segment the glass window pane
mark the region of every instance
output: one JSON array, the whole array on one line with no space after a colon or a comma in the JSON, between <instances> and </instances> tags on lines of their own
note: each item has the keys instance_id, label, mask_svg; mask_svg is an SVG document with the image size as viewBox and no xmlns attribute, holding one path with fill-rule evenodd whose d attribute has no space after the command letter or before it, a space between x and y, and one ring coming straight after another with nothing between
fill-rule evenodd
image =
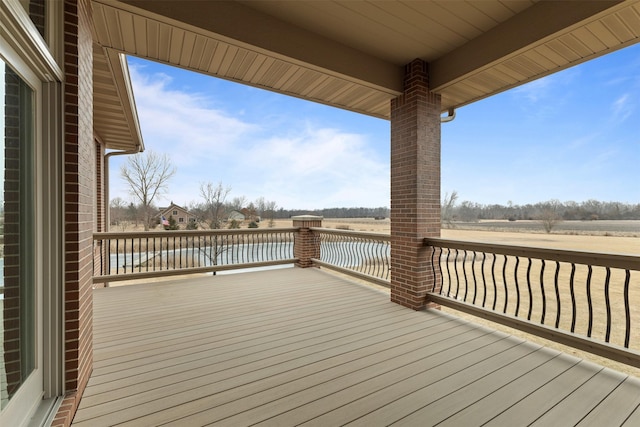
<instances>
[{"instance_id":1,"label":"glass window pane","mask_svg":"<svg viewBox=\"0 0 640 427\"><path fill-rule=\"evenodd\" d=\"M45 17L46 13L46 0L19 0L22 6L29 16L29 17L42 37L45 38L45 29L46 21Z\"/></svg>"},{"instance_id":2,"label":"glass window pane","mask_svg":"<svg viewBox=\"0 0 640 427\"><path fill-rule=\"evenodd\" d=\"M4 133L0 141L0 217L0 408L4 408L35 368L35 324L34 229L34 151L33 91L9 66L0 60L0 98L3 103L0 126Z\"/></svg>"}]
</instances>

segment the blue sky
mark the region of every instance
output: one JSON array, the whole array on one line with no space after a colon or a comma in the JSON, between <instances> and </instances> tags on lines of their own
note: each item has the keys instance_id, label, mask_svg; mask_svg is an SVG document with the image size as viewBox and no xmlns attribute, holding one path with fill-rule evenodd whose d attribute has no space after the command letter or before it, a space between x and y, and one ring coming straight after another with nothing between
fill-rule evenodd
<instances>
[{"instance_id":1,"label":"blue sky","mask_svg":"<svg viewBox=\"0 0 640 427\"><path fill-rule=\"evenodd\" d=\"M287 209L311 209L335 207L390 206L389 167L389 122L135 58L128 58L145 148L169 155L178 172L170 182L168 193L157 204L164 205L171 201L184 206L200 202L199 185L204 182L222 183L232 188L230 197L245 196L250 202L261 196ZM459 109L455 121L442 125L442 194L456 190L460 199L486 204L525 204L552 199L582 201L590 199L640 203L640 45L636 45ZM124 157L115 156L111 165L111 196L131 200L118 171Z\"/></svg>"}]
</instances>

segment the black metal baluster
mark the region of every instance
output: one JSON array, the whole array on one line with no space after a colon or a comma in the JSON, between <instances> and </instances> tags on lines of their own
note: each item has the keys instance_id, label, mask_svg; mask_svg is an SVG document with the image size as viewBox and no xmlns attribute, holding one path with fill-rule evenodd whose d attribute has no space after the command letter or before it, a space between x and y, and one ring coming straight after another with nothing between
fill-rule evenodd
<instances>
[{"instance_id":1,"label":"black metal baluster","mask_svg":"<svg viewBox=\"0 0 640 427\"><path fill-rule=\"evenodd\" d=\"M543 324L545 323L546 311L546 299L544 281L545 260L543 258L541 261L540 280L541 294L542 304L542 308L541 319L540 323Z\"/></svg>"},{"instance_id":2,"label":"black metal baluster","mask_svg":"<svg viewBox=\"0 0 640 427\"><path fill-rule=\"evenodd\" d=\"M630 271L631 270L627 269L625 271L624 298L625 306L625 338L624 347L629 348L630 335L631 331L631 320L629 298Z\"/></svg>"},{"instance_id":3,"label":"black metal baluster","mask_svg":"<svg viewBox=\"0 0 640 427\"><path fill-rule=\"evenodd\" d=\"M451 248L447 248L446 264L447 270L447 274L448 282L447 280L448 286L446 296L450 297L451 295L452 284L450 270L450 263L449 259L451 252Z\"/></svg>"},{"instance_id":4,"label":"black metal baluster","mask_svg":"<svg viewBox=\"0 0 640 427\"><path fill-rule=\"evenodd\" d=\"M483 287L483 294L482 307L484 308L486 304L487 294L487 286L485 274L485 266L486 254L485 252L481 252L482 256L482 260L480 270L481 268Z\"/></svg>"},{"instance_id":5,"label":"black metal baluster","mask_svg":"<svg viewBox=\"0 0 640 427\"><path fill-rule=\"evenodd\" d=\"M471 268L473 281L474 289L474 294L472 302L473 305L475 305L477 297L478 289L476 276L475 269L476 257L477 255L475 251L473 251L472 263Z\"/></svg>"},{"instance_id":6,"label":"black metal baluster","mask_svg":"<svg viewBox=\"0 0 640 427\"><path fill-rule=\"evenodd\" d=\"M555 328L558 328L559 326L561 314L561 305L558 280L559 274L560 264L557 260L556 263L556 267L554 279L554 283L556 298L557 313L556 314Z\"/></svg>"},{"instance_id":7,"label":"black metal baluster","mask_svg":"<svg viewBox=\"0 0 640 427\"><path fill-rule=\"evenodd\" d=\"M516 303L515 316L517 317L519 313L521 299L519 285L518 278L519 256L516 256L516 261L514 269L514 280L516 291Z\"/></svg>"},{"instance_id":8,"label":"black metal baluster","mask_svg":"<svg viewBox=\"0 0 640 427\"><path fill-rule=\"evenodd\" d=\"M467 301L468 289L468 282L466 270L466 265L467 251L465 250L464 249L463 254L462 266L464 281L465 287L463 301L465 302Z\"/></svg>"},{"instance_id":9,"label":"black metal baluster","mask_svg":"<svg viewBox=\"0 0 640 427\"><path fill-rule=\"evenodd\" d=\"M531 258L528 258L527 275L527 283L529 299L529 305L527 317L527 320L531 320L533 305L533 297L531 285L531 280L530 276L532 264L532 262Z\"/></svg>"},{"instance_id":10,"label":"black metal baluster","mask_svg":"<svg viewBox=\"0 0 640 427\"><path fill-rule=\"evenodd\" d=\"M575 332L575 328L577 313L577 308L575 294L574 286L575 270L575 264L571 262L571 267L570 280L569 284L572 308L572 313L571 328L570 330L572 333Z\"/></svg>"},{"instance_id":11,"label":"black metal baluster","mask_svg":"<svg viewBox=\"0 0 640 427\"><path fill-rule=\"evenodd\" d=\"M436 276L435 259L436 247L432 246L431 247L432 251L431 252L431 261L433 280L433 284L434 288L430 291L432 292L435 290L437 275Z\"/></svg>"},{"instance_id":12,"label":"black metal baluster","mask_svg":"<svg viewBox=\"0 0 640 427\"><path fill-rule=\"evenodd\" d=\"M605 294L606 316L607 322L606 320L606 325L605 342L609 342L610 338L611 324L611 310L609 289L610 281L610 268L606 266L606 273L604 290Z\"/></svg>"},{"instance_id":13,"label":"black metal baluster","mask_svg":"<svg viewBox=\"0 0 640 427\"><path fill-rule=\"evenodd\" d=\"M494 298L492 308L495 311L497 304L497 284L495 276L495 267L497 258L495 254L492 254L493 258L491 269L492 277L494 292Z\"/></svg>"},{"instance_id":14,"label":"black metal baluster","mask_svg":"<svg viewBox=\"0 0 640 427\"><path fill-rule=\"evenodd\" d=\"M505 293L505 298L503 310L503 312L505 315L507 311L508 301L508 290L506 276L507 261L507 257L508 256L504 255L504 260L502 273L503 279L503 285Z\"/></svg>"},{"instance_id":15,"label":"black metal baluster","mask_svg":"<svg viewBox=\"0 0 640 427\"><path fill-rule=\"evenodd\" d=\"M588 272L586 282L586 292L588 307L588 320L587 337L591 337L592 332L593 320L593 310L591 290L592 266L588 264Z\"/></svg>"},{"instance_id":16,"label":"black metal baluster","mask_svg":"<svg viewBox=\"0 0 640 427\"><path fill-rule=\"evenodd\" d=\"M120 239L116 239L116 274L119 274L119 267L120 263L119 258L119 245Z\"/></svg>"},{"instance_id":17,"label":"black metal baluster","mask_svg":"<svg viewBox=\"0 0 640 427\"><path fill-rule=\"evenodd\" d=\"M458 251L459 250L455 249L454 268L456 280L456 286L455 299L459 299L458 298L460 287L460 283L458 271Z\"/></svg>"}]
</instances>

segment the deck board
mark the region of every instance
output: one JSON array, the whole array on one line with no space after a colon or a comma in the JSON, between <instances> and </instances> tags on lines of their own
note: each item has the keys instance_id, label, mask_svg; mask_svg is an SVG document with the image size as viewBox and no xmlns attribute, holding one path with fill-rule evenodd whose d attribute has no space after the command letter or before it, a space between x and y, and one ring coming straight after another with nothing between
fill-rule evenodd
<instances>
[{"instance_id":1,"label":"deck board","mask_svg":"<svg viewBox=\"0 0 640 427\"><path fill-rule=\"evenodd\" d=\"M540 425L592 425L632 423L640 416L640 380L437 311L415 312L392 303L385 294L315 269L288 269L205 277L95 290L94 295L94 369L74 420L73 426L210 425L365 425L522 425L533 423Z\"/></svg>"}]
</instances>

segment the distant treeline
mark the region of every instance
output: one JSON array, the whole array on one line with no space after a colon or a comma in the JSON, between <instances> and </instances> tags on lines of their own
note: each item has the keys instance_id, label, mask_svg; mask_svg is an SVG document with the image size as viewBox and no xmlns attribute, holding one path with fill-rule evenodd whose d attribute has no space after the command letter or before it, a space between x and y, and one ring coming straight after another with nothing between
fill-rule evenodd
<instances>
[{"instance_id":1,"label":"distant treeline","mask_svg":"<svg viewBox=\"0 0 640 427\"><path fill-rule=\"evenodd\" d=\"M571 201L563 202L552 200L535 204L517 205L510 204L506 206L498 204L485 205L468 201L453 205L450 209L450 216L452 220L471 222L484 219L534 220L539 218L546 212L551 211L564 220L640 220L640 204L632 204L616 202L602 202L595 200L589 200L582 202L575 202Z\"/></svg>"},{"instance_id":2,"label":"distant treeline","mask_svg":"<svg viewBox=\"0 0 640 427\"><path fill-rule=\"evenodd\" d=\"M361 207L356 207L354 208L332 208L311 210L287 209L280 208L279 210L276 210L276 218L285 219L292 216L305 215L314 215L321 216L325 218L380 218L380 219L389 217L390 212L388 207L369 208Z\"/></svg>"}]
</instances>

